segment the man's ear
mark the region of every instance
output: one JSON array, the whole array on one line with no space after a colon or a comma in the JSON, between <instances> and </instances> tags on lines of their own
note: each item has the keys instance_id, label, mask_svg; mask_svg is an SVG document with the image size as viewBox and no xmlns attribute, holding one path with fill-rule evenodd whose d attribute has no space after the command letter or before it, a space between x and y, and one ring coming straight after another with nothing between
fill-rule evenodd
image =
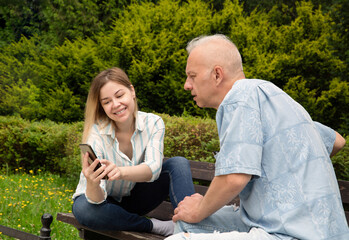
<instances>
[{"instance_id":1,"label":"man's ear","mask_svg":"<svg viewBox=\"0 0 349 240\"><path fill-rule=\"evenodd\" d=\"M215 80L216 82L216 86L220 85L222 83L223 79L223 69L222 67L217 65L218 66L215 66L213 71L214 71Z\"/></svg>"}]
</instances>

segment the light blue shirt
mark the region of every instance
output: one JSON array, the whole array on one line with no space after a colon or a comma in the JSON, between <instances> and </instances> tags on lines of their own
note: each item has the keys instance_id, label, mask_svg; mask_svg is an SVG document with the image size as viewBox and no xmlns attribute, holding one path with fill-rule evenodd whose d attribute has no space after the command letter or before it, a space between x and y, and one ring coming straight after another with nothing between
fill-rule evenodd
<instances>
[{"instance_id":1,"label":"light blue shirt","mask_svg":"<svg viewBox=\"0 0 349 240\"><path fill-rule=\"evenodd\" d=\"M234 173L242 173L254 175L251 180L240 194L240 212L242 221L249 226L262 228L270 233L279 235L280 237L285 235L301 239L349 239L349 232L340 196L339 189L333 167L329 157L335 140L335 131L319 123L314 122L304 108L296 102L284 92L270 82L252 79L244 79L236 82L219 107L216 118L220 142L220 151L216 156L216 176Z\"/></svg>"},{"instance_id":2,"label":"light blue shirt","mask_svg":"<svg viewBox=\"0 0 349 240\"><path fill-rule=\"evenodd\" d=\"M120 151L118 142L111 124L104 126L94 124L89 135L87 143L91 145L98 159L106 159L112 162L118 166L133 166L141 164L146 164L152 170L152 177L150 181L156 180L159 176L161 172L163 157L164 142L165 126L163 120L159 116L149 113L139 111L136 118L136 129L131 139L133 154L132 159L129 159L124 153ZM105 200L107 196L112 196L115 200L120 201L125 196L129 196L131 191L136 183L134 182L123 180L117 180L113 181L101 180L100 186L105 192ZM80 180L73 198L85 193L86 187L86 177L81 173L80 176Z\"/></svg>"}]
</instances>

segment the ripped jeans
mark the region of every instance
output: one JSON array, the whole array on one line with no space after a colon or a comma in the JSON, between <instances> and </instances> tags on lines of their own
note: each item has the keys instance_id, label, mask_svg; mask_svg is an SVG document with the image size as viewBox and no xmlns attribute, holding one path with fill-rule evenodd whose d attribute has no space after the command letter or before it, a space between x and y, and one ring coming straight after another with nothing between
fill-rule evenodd
<instances>
[{"instance_id":1,"label":"ripped jeans","mask_svg":"<svg viewBox=\"0 0 349 240\"><path fill-rule=\"evenodd\" d=\"M294 238L286 236L274 235L270 234L260 228L251 228L241 221L239 210L239 208L235 206L225 206L219 210L212 215L206 218L200 222L195 224L190 224L179 220L176 224L174 234L165 240L227 240L235 239L240 240L277 240L284 239L290 240Z\"/></svg>"}]
</instances>

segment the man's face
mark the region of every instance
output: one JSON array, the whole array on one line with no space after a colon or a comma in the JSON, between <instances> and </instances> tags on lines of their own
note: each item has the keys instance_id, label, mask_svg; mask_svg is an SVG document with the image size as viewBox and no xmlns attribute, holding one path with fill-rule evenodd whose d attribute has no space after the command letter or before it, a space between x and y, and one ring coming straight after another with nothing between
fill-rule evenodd
<instances>
[{"instance_id":1,"label":"man's face","mask_svg":"<svg viewBox=\"0 0 349 240\"><path fill-rule=\"evenodd\" d=\"M204 56L201 54L200 49L194 49L190 54L187 61L186 72L187 76L186 81L184 85L184 90L189 90L194 98L193 99L199 107L214 107L211 100L214 96L213 91L215 87L214 83L213 68L210 68Z\"/></svg>"}]
</instances>

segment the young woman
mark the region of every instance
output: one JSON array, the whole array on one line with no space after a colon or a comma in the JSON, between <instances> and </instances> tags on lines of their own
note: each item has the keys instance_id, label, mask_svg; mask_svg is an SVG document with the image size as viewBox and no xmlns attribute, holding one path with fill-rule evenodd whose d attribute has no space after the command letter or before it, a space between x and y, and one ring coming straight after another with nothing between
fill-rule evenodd
<instances>
[{"instance_id":1,"label":"young woman","mask_svg":"<svg viewBox=\"0 0 349 240\"><path fill-rule=\"evenodd\" d=\"M91 85L86 103L83 142L91 145L98 158L90 165L88 161L88 154L84 155L82 161L82 170L79 183L74 196L73 213L81 224L96 230L125 230L151 232L167 236L173 233L174 225L172 221L160 221L156 219L149 219L143 216L158 206L169 195L174 209L185 196L193 195L194 191L189 163L184 157L175 157L163 162L164 139L165 129L164 122L159 116L149 113L138 111L135 91L125 72L118 68L112 68L101 72L96 76ZM94 171L99 161L103 166ZM103 180L106 175L109 180Z\"/></svg>"}]
</instances>

